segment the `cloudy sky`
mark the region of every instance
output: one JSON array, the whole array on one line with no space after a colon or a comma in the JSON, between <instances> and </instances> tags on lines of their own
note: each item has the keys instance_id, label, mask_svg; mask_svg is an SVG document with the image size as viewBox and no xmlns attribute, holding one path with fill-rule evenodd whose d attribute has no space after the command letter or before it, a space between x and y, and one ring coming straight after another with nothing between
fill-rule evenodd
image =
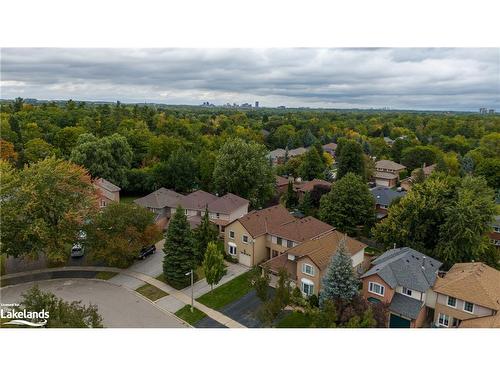
<instances>
[{"instance_id":1,"label":"cloudy sky","mask_svg":"<svg viewBox=\"0 0 500 375\"><path fill-rule=\"evenodd\" d=\"M253 102L257 100L264 106L347 108L375 108L449 110L476 110L480 107L500 109L500 49L224 49L1 49L1 98L6 99L17 97L46 99L100 100L130 102L151 102L173 104L200 104L206 100L215 104Z\"/></svg>"}]
</instances>

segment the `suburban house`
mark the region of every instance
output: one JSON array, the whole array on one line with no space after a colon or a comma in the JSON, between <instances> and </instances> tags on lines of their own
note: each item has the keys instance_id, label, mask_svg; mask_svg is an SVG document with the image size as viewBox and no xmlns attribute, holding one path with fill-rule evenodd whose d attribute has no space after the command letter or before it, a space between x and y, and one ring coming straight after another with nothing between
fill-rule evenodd
<instances>
[{"instance_id":1,"label":"suburban house","mask_svg":"<svg viewBox=\"0 0 500 375\"><path fill-rule=\"evenodd\" d=\"M369 190L374 197L375 203L376 213L377 219L381 219L387 216L388 208L393 201L406 195L405 191L398 191L382 186L377 186Z\"/></svg>"},{"instance_id":2,"label":"suburban house","mask_svg":"<svg viewBox=\"0 0 500 375\"><path fill-rule=\"evenodd\" d=\"M322 146L323 151L324 151L328 153L333 157L335 157L335 153L337 148L337 144L335 143L329 143Z\"/></svg>"},{"instance_id":3,"label":"suburban house","mask_svg":"<svg viewBox=\"0 0 500 375\"><path fill-rule=\"evenodd\" d=\"M399 180L399 174L407 169L406 167L393 161L389 160L380 160L375 163L375 171L373 177L376 185L381 186L391 187L395 187Z\"/></svg>"},{"instance_id":4,"label":"suburban house","mask_svg":"<svg viewBox=\"0 0 500 375\"><path fill-rule=\"evenodd\" d=\"M491 232L487 233L491 243L499 249L500 249L500 215L494 216L494 220L491 224L491 228L492 228Z\"/></svg>"},{"instance_id":5,"label":"suburban house","mask_svg":"<svg viewBox=\"0 0 500 375\"><path fill-rule=\"evenodd\" d=\"M272 164L274 165L281 164L285 163L285 159L288 158L293 158L302 155L306 153L308 149L303 147L298 147L300 148L290 149L292 150L287 150L280 148L274 150L268 153L267 157L270 159Z\"/></svg>"},{"instance_id":6,"label":"suburban house","mask_svg":"<svg viewBox=\"0 0 500 375\"><path fill-rule=\"evenodd\" d=\"M387 303L390 314L388 326L392 328L407 328L422 327L428 318L428 308L434 308L436 298L432 288L437 278L437 274L442 263L409 247L390 249L372 261L372 268L361 276L363 283L363 297L373 303Z\"/></svg>"},{"instance_id":7,"label":"suburban house","mask_svg":"<svg viewBox=\"0 0 500 375\"><path fill-rule=\"evenodd\" d=\"M103 178L98 178L93 181L93 184L96 188L98 195L99 207L102 208L106 207L109 203L114 202L120 202L120 192L121 188L115 185L109 181Z\"/></svg>"},{"instance_id":8,"label":"suburban house","mask_svg":"<svg viewBox=\"0 0 500 375\"><path fill-rule=\"evenodd\" d=\"M251 267L269 259L273 258L306 241L332 231L333 227L313 217L296 218L289 213L287 209L280 205L270 207L249 213L227 224L224 235L225 239L225 251L243 265Z\"/></svg>"},{"instance_id":9,"label":"suburban house","mask_svg":"<svg viewBox=\"0 0 500 375\"><path fill-rule=\"evenodd\" d=\"M473 263L457 263L442 277L438 278L434 286L434 291L437 296L434 315L434 322L437 327L484 328L500 328L500 271L479 262Z\"/></svg>"},{"instance_id":10,"label":"suburban house","mask_svg":"<svg viewBox=\"0 0 500 375\"><path fill-rule=\"evenodd\" d=\"M417 172L417 169L412 172L412 176L406 178L402 180L401 179L400 185L403 189L407 191L411 190L412 186L413 186L415 177L415 173ZM422 169L424 176L425 179L429 177L434 171L437 165L438 164L433 164L429 166L426 166L424 162Z\"/></svg>"},{"instance_id":11,"label":"suburban house","mask_svg":"<svg viewBox=\"0 0 500 375\"><path fill-rule=\"evenodd\" d=\"M364 251L367 245L356 240L336 230L334 230L315 238L306 241L288 250L282 254L269 260L261 265L264 268L268 269L273 275L277 275L281 268L287 271L291 281L298 286L304 295L318 294L321 289L321 282L324 275L333 256L336 252L339 246L340 242L344 240L348 251L351 257L353 267L359 275L362 271L364 256Z\"/></svg>"},{"instance_id":12,"label":"suburban house","mask_svg":"<svg viewBox=\"0 0 500 375\"><path fill-rule=\"evenodd\" d=\"M297 194L300 201L306 192L311 192L315 189L322 189L327 192L331 189L332 183L321 179L314 179L310 181L303 181L299 178L295 179L292 177L287 178L280 176L276 176L275 181L276 190L279 195L283 194L287 191L288 187L289 181L292 181L293 185L293 189Z\"/></svg>"},{"instance_id":13,"label":"suburban house","mask_svg":"<svg viewBox=\"0 0 500 375\"><path fill-rule=\"evenodd\" d=\"M134 200L135 203L150 210L156 214L156 223L160 228L165 229L171 216L175 213L176 209L180 205L185 212L191 227L194 228L199 225L206 209L208 209L210 219L218 228L220 233L223 233L226 224L244 215L248 212L249 201L230 193L220 197L201 190L197 190L187 195L183 195L172 190L161 188L144 197Z\"/></svg>"}]
</instances>

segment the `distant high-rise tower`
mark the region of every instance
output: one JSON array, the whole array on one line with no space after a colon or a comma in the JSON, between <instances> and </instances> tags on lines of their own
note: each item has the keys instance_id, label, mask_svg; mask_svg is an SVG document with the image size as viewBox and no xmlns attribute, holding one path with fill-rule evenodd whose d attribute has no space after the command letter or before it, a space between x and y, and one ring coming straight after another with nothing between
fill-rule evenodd
<instances>
[{"instance_id":1,"label":"distant high-rise tower","mask_svg":"<svg viewBox=\"0 0 500 375\"><path fill-rule=\"evenodd\" d=\"M255 108L259 108L259 101L255 101Z\"/></svg>"}]
</instances>

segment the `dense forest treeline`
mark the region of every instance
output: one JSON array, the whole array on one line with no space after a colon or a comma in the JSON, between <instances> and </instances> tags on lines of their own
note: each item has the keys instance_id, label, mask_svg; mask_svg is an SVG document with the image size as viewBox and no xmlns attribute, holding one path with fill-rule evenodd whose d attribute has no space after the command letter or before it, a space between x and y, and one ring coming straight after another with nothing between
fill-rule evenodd
<instances>
[{"instance_id":1,"label":"dense forest treeline","mask_svg":"<svg viewBox=\"0 0 500 375\"><path fill-rule=\"evenodd\" d=\"M78 102L29 104L19 99L1 104L1 119L2 159L11 161L17 168L52 155L73 161L86 167L92 175L106 178L121 187L125 193L143 194L162 186L184 192L197 188L214 191L214 172L216 160L223 145L229 140L239 139L264 145L267 149L304 147L338 141L342 138L350 138L359 143L366 155L394 160L407 166L410 171L424 164L440 163L443 169L453 176L467 173L484 176L489 186L497 190L500 185L500 116L476 114L309 110L256 109L248 110L221 108L155 106L151 105L97 104ZM295 165L283 166L280 171L298 176L311 168L300 168L300 161L295 161ZM391 147L383 137L395 140ZM318 177L323 177L319 170Z\"/></svg>"}]
</instances>

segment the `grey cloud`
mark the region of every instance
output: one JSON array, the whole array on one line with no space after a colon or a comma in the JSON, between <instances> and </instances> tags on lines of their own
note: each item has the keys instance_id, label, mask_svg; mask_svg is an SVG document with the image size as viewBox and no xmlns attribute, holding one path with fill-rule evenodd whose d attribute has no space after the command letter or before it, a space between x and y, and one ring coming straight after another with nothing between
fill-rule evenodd
<instances>
[{"instance_id":1,"label":"grey cloud","mask_svg":"<svg viewBox=\"0 0 500 375\"><path fill-rule=\"evenodd\" d=\"M1 49L2 98L31 97L42 99L115 100L126 102L149 101L177 104L196 104L208 100L217 104L258 100L264 105L273 106L277 105L343 108L348 107L366 108L388 106L394 108L423 109L475 110L480 106L500 109L500 49L463 49L443 48L421 49L316 49L308 48L286 49L40 49Z\"/></svg>"}]
</instances>

